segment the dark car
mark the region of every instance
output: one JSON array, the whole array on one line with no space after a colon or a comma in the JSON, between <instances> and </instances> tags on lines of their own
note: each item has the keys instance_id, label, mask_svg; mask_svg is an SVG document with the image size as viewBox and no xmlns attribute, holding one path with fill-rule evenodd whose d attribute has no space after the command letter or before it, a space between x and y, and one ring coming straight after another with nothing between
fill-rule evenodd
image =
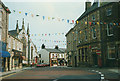
<instances>
[{"instance_id":1,"label":"dark car","mask_svg":"<svg viewBox=\"0 0 120 81\"><path fill-rule=\"evenodd\" d=\"M35 66L38 67L45 67L50 65L46 63L45 63L39 63Z\"/></svg>"}]
</instances>

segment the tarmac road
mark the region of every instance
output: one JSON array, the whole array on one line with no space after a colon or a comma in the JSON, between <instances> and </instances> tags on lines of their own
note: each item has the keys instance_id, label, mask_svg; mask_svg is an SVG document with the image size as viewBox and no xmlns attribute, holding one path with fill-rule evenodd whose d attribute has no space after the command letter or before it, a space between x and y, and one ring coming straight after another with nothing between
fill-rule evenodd
<instances>
[{"instance_id":1,"label":"tarmac road","mask_svg":"<svg viewBox=\"0 0 120 81\"><path fill-rule=\"evenodd\" d=\"M3 77L2 80L3 81L101 81L100 79L100 75L94 72L87 71L79 69L67 67L62 68L64 67L41 67L39 68L35 68L22 71L8 75Z\"/></svg>"}]
</instances>

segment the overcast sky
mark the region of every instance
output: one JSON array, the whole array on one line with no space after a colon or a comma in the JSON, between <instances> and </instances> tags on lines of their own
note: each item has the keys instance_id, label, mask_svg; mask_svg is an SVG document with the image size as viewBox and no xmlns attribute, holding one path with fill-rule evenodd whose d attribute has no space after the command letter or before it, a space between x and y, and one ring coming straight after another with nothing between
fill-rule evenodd
<instances>
[{"instance_id":1,"label":"overcast sky","mask_svg":"<svg viewBox=\"0 0 120 81\"><path fill-rule=\"evenodd\" d=\"M33 34L35 36L31 36L32 42L33 41L34 42L38 49L38 51L40 46L41 48L41 44L45 44L47 48L51 48L56 46L54 45L58 45L60 48L64 48L66 47L65 42L60 42L62 41L66 41L65 34L64 35L61 33L66 33L70 30L69 29L73 27L73 24L68 23L67 20L75 20L83 13L85 8L84 7L85 5L84 0L80 0L78 3L78 0L75 0L75 2L72 0L68 2L68 0L64 0L63 2L59 0L58 1L60 2L53 1L49 2L45 0L47 2L41 2L37 0L29 0L30 2L26 1L25 3L23 0L17 0L15 1L11 0L2 0L6 6L10 9L12 13L9 16L9 30L12 30L16 28L16 20L19 20L19 28L22 28L22 18L26 19L25 20L25 29L27 29L27 23L31 24L30 25L30 33L31 35ZM51 34L50 36L48 35L45 36L45 34ZM43 16L45 16L45 20L43 20ZM53 41L60 41L59 43L55 42ZM31 15L32 13L34 16L33 18ZM25 13L28 13L26 17ZM50 17L50 20L48 20L48 17ZM38 14L40 16L35 16ZM53 17L56 19L51 19ZM65 19L63 22L62 19ZM15 10L15 12L12 11ZM21 13L21 14L19 13L20 11ZM54 34L58 33L57 34L57 35ZM44 36L41 35L44 34ZM19 2L15 2L17 1L18 1ZM59 20L60 18L60 22ZM36 37L35 35L36 33ZM39 35L40 33L40 37Z\"/></svg>"}]
</instances>

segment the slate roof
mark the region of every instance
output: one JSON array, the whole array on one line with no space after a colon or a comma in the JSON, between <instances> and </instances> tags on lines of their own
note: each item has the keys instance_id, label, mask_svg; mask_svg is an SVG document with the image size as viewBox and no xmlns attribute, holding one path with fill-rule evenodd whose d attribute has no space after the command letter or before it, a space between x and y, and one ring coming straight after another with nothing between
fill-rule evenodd
<instances>
[{"instance_id":1,"label":"slate roof","mask_svg":"<svg viewBox=\"0 0 120 81\"><path fill-rule=\"evenodd\" d=\"M47 52L58 53L64 53L65 52L64 49L60 48L59 49L55 49L45 48L45 50L49 51Z\"/></svg>"},{"instance_id":2,"label":"slate roof","mask_svg":"<svg viewBox=\"0 0 120 81\"><path fill-rule=\"evenodd\" d=\"M77 20L78 22L80 20L91 12L94 11L99 8L98 6L98 2L94 2L92 6L80 16ZM105 2L100 6L102 7L107 5L111 3L112 2Z\"/></svg>"},{"instance_id":3,"label":"slate roof","mask_svg":"<svg viewBox=\"0 0 120 81\"><path fill-rule=\"evenodd\" d=\"M12 30L8 32L9 34L15 37L18 36L17 30ZM23 29L19 29L19 33L21 30Z\"/></svg>"},{"instance_id":4,"label":"slate roof","mask_svg":"<svg viewBox=\"0 0 120 81\"><path fill-rule=\"evenodd\" d=\"M81 20L81 19L92 11L98 8L98 2L94 2L92 6L86 11L77 19L78 21Z\"/></svg>"}]
</instances>

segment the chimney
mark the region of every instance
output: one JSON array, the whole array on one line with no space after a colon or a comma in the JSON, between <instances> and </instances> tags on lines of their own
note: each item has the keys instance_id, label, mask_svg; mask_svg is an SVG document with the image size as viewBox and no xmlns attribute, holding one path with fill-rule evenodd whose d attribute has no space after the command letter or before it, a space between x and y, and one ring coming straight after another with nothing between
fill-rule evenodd
<instances>
[{"instance_id":1,"label":"chimney","mask_svg":"<svg viewBox=\"0 0 120 81\"><path fill-rule=\"evenodd\" d=\"M88 0L85 2L85 11L87 11L91 6L91 2Z\"/></svg>"},{"instance_id":2,"label":"chimney","mask_svg":"<svg viewBox=\"0 0 120 81\"><path fill-rule=\"evenodd\" d=\"M59 48L57 44L55 47L55 49L58 49Z\"/></svg>"},{"instance_id":3,"label":"chimney","mask_svg":"<svg viewBox=\"0 0 120 81\"><path fill-rule=\"evenodd\" d=\"M43 49L45 49L45 45L43 43L41 47Z\"/></svg>"}]
</instances>

